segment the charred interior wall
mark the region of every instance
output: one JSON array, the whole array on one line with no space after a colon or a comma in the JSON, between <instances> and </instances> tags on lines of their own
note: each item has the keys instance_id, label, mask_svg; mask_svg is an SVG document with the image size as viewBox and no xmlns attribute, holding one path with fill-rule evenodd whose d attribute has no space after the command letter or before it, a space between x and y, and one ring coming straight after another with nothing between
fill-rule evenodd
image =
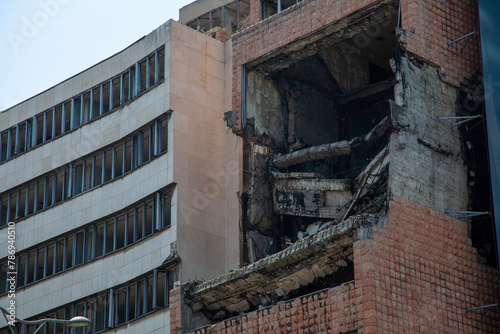
<instances>
[{"instance_id":1,"label":"charred interior wall","mask_svg":"<svg viewBox=\"0 0 500 334\"><path fill-rule=\"evenodd\" d=\"M339 222L346 214L356 182L355 178L380 151L385 143L384 139L376 140L370 144L362 139L346 146L345 153L328 155L322 158L303 159L302 163L292 163L285 168L274 166L272 159L277 156L334 143L343 143L365 136L386 117L390 114L389 99L393 98L393 75L389 60L393 55L396 38L392 30L395 20L390 18L386 27L374 42L360 46L353 37L342 42L318 41L324 45L303 55L291 55L285 64L283 60L271 60L264 63L245 66L244 95L244 128L242 132L245 143L244 157L246 169L243 200L245 260L250 263L266 255L284 248L291 242L295 242L302 231L306 235L317 229L322 222ZM285 184L295 184L289 189L282 189ZM311 183L319 185L317 189L311 189Z\"/></svg>"}]
</instances>

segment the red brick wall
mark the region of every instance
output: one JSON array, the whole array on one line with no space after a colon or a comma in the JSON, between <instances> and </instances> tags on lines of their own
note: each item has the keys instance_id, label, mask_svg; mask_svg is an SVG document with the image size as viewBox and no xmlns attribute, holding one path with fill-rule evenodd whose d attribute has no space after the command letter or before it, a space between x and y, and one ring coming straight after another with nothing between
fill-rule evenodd
<instances>
[{"instance_id":1,"label":"red brick wall","mask_svg":"<svg viewBox=\"0 0 500 334\"><path fill-rule=\"evenodd\" d=\"M467 236L467 224L404 199L398 198L390 204L390 218L383 228L373 227L373 238L355 242L354 247L355 281L347 284L302 297L209 326L192 332L196 334L223 333L342 333L356 330L361 333L500 333L500 313L498 307L490 309L482 317L480 311L466 312L466 308L498 303L498 274L496 270L478 263L476 252ZM171 333L180 327L180 299L174 289L171 294Z\"/></svg>"},{"instance_id":2,"label":"red brick wall","mask_svg":"<svg viewBox=\"0 0 500 334\"><path fill-rule=\"evenodd\" d=\"M472 36L461 53L461 49L466 40L462 40L449 46L448 43L474 31L479 31L478 8L477 0L437 0L433 1L423 0L403 0L401 4L402 14L402 26L406 32L406 37L401 40L407 44L407 50L442 67L443 79L449 83L457 85L462 82L464 78L469 78L481 71L480 38L478 34Z\"/></svg>"},{"instance_id":3,"label":"red brick wall","mask_svg":"<svg viewBox=\"0 0 500 334\"><path fill-rule=\"evenodd\" d=\"M170 321L170 334L178 334L182 333L182 301L181 294L183 290L180 286L176 288L171 290L169 296Z\"/></svg>"},{"instance_id":4,"label":"red brick wall","mask_svg":"<svg viewBox=\"0 0 500 334\"><path fill-rule=\"evenodd\" d=\"M357 329L357 308L354 287L354 282L292 300L242 316L218 323L192 332L194 334L223 333L253 333L257 334L264 333L324 333L328 332L339 333L345 333Z\"/></svg>"}]
</instances>

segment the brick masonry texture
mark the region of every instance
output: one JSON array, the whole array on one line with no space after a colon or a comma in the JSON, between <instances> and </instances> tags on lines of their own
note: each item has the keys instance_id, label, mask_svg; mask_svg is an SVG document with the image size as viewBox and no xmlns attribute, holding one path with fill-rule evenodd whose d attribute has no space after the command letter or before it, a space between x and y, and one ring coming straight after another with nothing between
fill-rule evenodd
<instances>
[{"instance_id":1,"label":"brick masonry texture","mask_svg":"<svg viewBox=\"0 0 500 334\"><path fill-rule=\"evenodd\" d=\"M476 249L471 246L466 223L402 198L396 198L390 205L389 219L384 226L374 227L372 239L354 242L355 281L292 300L192 331L193 334L230 333L348 333L352 331L359 333L498 333L500 313L495 307L482 315L480 311L467 312L465 308L496 303L498 294L498 277L495 270L477 262ZM171 333L181 333L180 290L176 289L171 292Z\"/></svg>"},{"instance_id":2,"label":"brick masonry texture","mask_svg":"<svg viewBox=\"0 0 500 334\"><path fill-rule=\"evenodd\" d=\"M456 86L468 79L481 72L479 34L472 36L462 52L463 40L450 46L446 43L479 29L477 0L438 0L434 1L424 0L401 0L402 27L406 32L401 41L406 50L442 68L440 74L446 82ZM241 128L241 106L242 66L271 52L355 12L360 9L378 2L374 0L331 0L327 1L317 0L305 0L260 22L260 0L251 0L250 19L252 25L233 36L232 108L237 110L237 127Z\"/></svg>"},{"instance_id":3,"label":"brick masonry texture","mask_svg":"<svg viewBox=\"0 0 500 334\"><path fill-rule=\"evenodd\" d=\"M441 67L441 75L446 82L457 86L465 80L481 72L481 59L479 34L473 35L461 52L465 39L448 46L448 43L474 31L479 32L478 9L478 0L455 0L447 1L439 0L435 1L419 0L401 0L402 26L406 33L406 38L401 39L406 45L407 50Z\"/></svg>"}]
</instances>

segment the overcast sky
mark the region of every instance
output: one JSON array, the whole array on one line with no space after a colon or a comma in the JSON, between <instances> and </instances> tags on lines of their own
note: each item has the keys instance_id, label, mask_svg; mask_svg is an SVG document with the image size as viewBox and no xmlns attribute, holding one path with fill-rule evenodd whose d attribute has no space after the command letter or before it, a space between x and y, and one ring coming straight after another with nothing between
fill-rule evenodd
<instances>
[{"instance_id":1,"label":"overcast sky","mask_svg":"<svg viewBox=\"0 0 500 334\"><path fill-rule=\"evenodd\" d=\"M178 21L178 10L195 0L39 0L0 0L0 58L2 66L0 72L0 111L7 109L47 89L120 51L150 32L171 18Z\"/></svg>"}]
</instances>

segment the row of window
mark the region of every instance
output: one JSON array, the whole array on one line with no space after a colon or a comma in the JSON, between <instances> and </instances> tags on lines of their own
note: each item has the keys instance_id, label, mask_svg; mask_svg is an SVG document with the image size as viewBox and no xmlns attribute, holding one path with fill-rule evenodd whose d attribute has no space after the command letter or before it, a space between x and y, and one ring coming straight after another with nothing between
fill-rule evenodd
<instances>
[{"instance_id":1,"label":"row of window","mask_svg":"<svg viewBox=\"0 0 500 334\"><path fill-rule=\"evenodd\" d=\"M117 76L98 85L58 105L14 126L0 134L0 162L7 160L43 143L66 133L77 127L105 114L121 106L164 79L164 47L161 47Z\"/></svg>"},{"instance_id":2,"label":"row of window","mask_svg":"<svg viewBox=\"0 0 500 334\"><path fill-rule=\"evenodd\" d=\"M169 292L173 287L173 276L171 271L164 269L157 269L139 278L86 299L77 301L71 304L51 312L33 317L33 320L48 318L68 320L75 316L84 316L91 320L90 326L83 328L69 328L63 324L47 323L36 333L45 334L85 334L98 333L121 325L146 315L169 305ZM33 334L40 325L25 325L17 324L14 330L15 334ZM9 334L8 329L4 327L0 334Z\"/></svg>"},{"instance_id":3,"label":"row of window","mask_svg":"<svg viewBox=\"0 0 500 334\"><path fill-rule=\"evenodd\" d=\"M25 184L0 195L0 227L11 221L16 221L66 200L78 194L120 177L161 154L167 150L168 122L168 116L163 116L112 146L101 151L96 152Z\"/></svg>"},{"instance_id":4,"label":"row of window","mask_svg":"<svg viewBox=\"0 0 500 334\"><path fill-rule=\"evenodd\" d=\"M16 289L79 265L85 263L133 244L150 235L170 226L171 197L169 193L158 192L154 196L140 202L132 207L104 220L93 223L52 241L40 245L34 249L17 253L17 274ZM8 275L7 258L0 260L0 294L6 294L11 283L7 281Z\"/></svg>"}]
</instances>

